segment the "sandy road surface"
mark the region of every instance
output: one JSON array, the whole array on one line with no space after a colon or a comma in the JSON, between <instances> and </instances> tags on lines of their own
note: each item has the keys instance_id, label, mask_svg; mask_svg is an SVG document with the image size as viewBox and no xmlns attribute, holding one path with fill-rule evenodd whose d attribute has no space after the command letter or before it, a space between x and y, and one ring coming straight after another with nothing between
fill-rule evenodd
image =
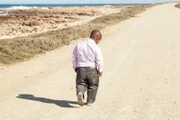
<instances>
[{"instance_id":1,"label":"sandy road surface","mask_svg":"<svg viewBox=\"0 0 180 120\"><path fill-rule=\"evenodd\" d=\"M9 67L0 71L0 120L179 120L180 118L180 64L180 35L179 31L180 25L180 10L174 7L174 4L164 4L151 8L134 18L125 21L110 29L106 29L106 32L115 31L113 34L105 36L103 41L100 45L104 53L105 63L104 75L101 79L99 91L96 104L93 106L80 108L76 103L74 73L71 68L71 53L75 43L69 46L66 46L59 50L48 53L48 54L20 64Z\"/></svg>"}]
</instances>

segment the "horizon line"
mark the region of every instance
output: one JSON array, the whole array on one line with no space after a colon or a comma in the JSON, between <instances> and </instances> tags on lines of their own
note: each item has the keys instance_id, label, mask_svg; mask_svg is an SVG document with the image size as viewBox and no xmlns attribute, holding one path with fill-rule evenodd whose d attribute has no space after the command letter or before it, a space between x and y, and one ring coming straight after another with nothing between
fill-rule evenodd
<instances>
[{"instance_id":1,"label":"horizon line","mask_svg":"<svg viewBox=\"0 0 180 120\"><path fill-rule=\"evenodd\" d=\"M135 3L137 2L133 3L134 2L130 3L123 3L125 2L121 3L0 3L0 5L31 5L38 4L36 5L40 4L44 4L44 5L48 4L53 5L57 4L62 5L60 4L65 5L72 5L79 4L79 5L83 4L81 5L86 4L93 4L91 5L95 4L94 5L98 4L96 5L101 4L108 4L106 5L111 4L150 4L165 3L169 3L180 2L180 1L173 1L171 2L144 2L140 3L140 2Z\"/></svg>"},{"instance_id":2,"label":"horizon line","mask_svg":"<svg viewBox=\"0 0 180 120\"><path fill-rule=\"evenodd\" d=\"M171 3L178 2L179 4L180 0L173 0L171 1L160 1L162 2L158 1L160 2L155 1L149 2L121 2L123 3L114 2L110 3L112 2L97 3L19 3L21 2L17 3L5 3L7 2L0 3L0 5L3 4L71 4L69 5L74 4L145 4L160 3Z\"/></svg>"}]
</instances>

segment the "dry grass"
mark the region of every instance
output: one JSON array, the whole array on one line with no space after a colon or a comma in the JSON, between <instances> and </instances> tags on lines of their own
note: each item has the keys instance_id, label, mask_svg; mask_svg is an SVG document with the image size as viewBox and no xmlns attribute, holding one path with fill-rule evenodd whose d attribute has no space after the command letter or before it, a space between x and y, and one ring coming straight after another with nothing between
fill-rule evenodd
<instances>
[{"instance_id":1,"label":"dry grass","mask_svg":"<svg viewBox=\"0 0 180 120\"><path fill-rule=\"evenodd\" d=\"M180 3L178 4L176 4L175 7L180 8Z\"/></svg>"},{"instance_id":2,"label":"dry grass","mask_svg":"<svg viewBox=\"0 0 180 120\"><path fill-rule=\"evenodd\" d=\"M75 26L69 28L53 31L48 32L36 35L23 37L15 38L14 39L0 40L0 63L5 64L10 64L26 60L38 54L41 54L46 52L60 47L64 45L68 45L72 42L70 41L76 40L80 38L84 38L89 36L90 32L94 29L100 29L98 30L105 28L106 26L115 24L123 20L133 17L137 14L143 11L148 7L150 7L150 5L144 5L140 6L136 6L129 8L126 11L115 14L112 14L98 18L86 24Z\"/></svg>"}]
</instances>

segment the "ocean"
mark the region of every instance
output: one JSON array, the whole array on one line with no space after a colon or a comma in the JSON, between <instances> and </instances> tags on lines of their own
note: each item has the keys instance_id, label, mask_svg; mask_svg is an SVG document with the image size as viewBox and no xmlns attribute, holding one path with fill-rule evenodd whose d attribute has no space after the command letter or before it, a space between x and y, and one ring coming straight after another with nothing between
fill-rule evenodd
<instances>
[{"instance_id":1,"label":"ocean","mask_svg":"<svg viewBox=\"0 0 180 120\"><path fill-rule=\"evenodd\" d=\"M137 4L0 4L0 8L3 9L23 9L38 8L46 8L61 7L72 7L77 6L77 7L92 6L104 6L108 5L115 6L120 6L135 5L139 5Z\"/></svg>"},{"instance_id":2,"label":"ocean","mask_svg":"<svg viewBox=\"0 0 180 120\"><path fill-rule=\"evenodd\" d=\"M136 5L140 5L138 4L0 4L0 16L4 16L8 15L8 11L7 13L8 10L17 9L25 9L40 8L45 9L59 7L77 7L92 6L123 6Z\"/></svg>"}]
</instances>

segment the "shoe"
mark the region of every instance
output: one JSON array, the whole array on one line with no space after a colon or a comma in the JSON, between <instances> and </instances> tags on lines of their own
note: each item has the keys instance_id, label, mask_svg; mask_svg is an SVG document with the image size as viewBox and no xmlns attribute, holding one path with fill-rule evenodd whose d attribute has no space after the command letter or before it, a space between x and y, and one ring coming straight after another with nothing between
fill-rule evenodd
<instances>
[{"instance_id":1,"label":"shoe","mask_svg":"<svg viewBox=\"0 0 180 120\"><path fill-rule=\"evenodd\" d=\"M94 104L92 103L86 103L87 106L92 106Z\"/></svg>"},{"instance_id":2,"label":"shoe","mask_svg":"<svg viewBox=\"0 0 180 120\"><path fill-rule=\"evenodd\" d=\"M83 98L83 94L80 92L78 92L77 96L78 100L78 104L81 106L84 106Z\"/></svg>"}]
</instances>

